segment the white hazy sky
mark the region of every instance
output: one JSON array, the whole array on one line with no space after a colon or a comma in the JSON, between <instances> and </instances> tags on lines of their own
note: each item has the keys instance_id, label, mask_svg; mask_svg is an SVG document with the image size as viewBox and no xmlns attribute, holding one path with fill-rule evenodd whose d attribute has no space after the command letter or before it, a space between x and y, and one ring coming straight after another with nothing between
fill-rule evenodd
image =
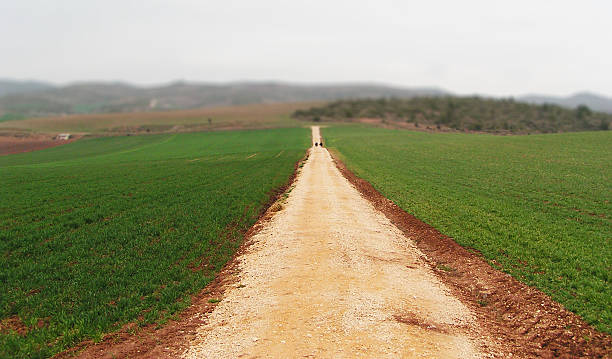
<instances>
[{"instance_id":1,"label":"white hazy sky","mask_svg":"<svg viewBox=\"0 0 612 359\"><path fill-rule=\"evenodd\" d=\"M380 82L403 86L438 86L460 94L476 93L496 95L515 95L529 93L543 93L561 95L586 90L612 95L612 0L515 0L511 1L481 0L444 1L438 0L379 0L373 1L291 0L199 0L0 0L0 78L38 79L61 83L86 80L118 80L144 84L157 84L179 79L195 81L272 80L299 82Z\"/></svg>"}]
</instances>

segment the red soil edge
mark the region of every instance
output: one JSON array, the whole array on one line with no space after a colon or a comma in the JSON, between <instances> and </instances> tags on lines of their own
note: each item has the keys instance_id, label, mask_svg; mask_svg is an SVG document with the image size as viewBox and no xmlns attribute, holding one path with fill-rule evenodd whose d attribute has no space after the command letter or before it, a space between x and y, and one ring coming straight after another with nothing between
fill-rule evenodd
<instances>
[{"instance_id":1,"label":"red soil edge","mask_svg":"<svg viewBox=\"0 0 612 359\"><path fill-rule=\"evenodd\" d=\"M368 182L358 177L352 172L332 153L335 164L340 171L358 190L367 199L409 237L426 256L437 276L448 286L452 293L456 296L474 312L479 323L492 339L499 341L506 357L533 358L608 358L612 356L612 337L595 329L577 315L569 311L542 292L518 281L509 275L490 266L481 256L462 247L449 237L405 211L381 194Z\"/></svg>"},{"instance_id":2,"label":"red soil edge","mask_svg":"<svg viewBox=\"0 0 612 359\"><path fill-rule=\"evenodd\" d=\"M268 201L261 209L259 219L250 229L238 231L244 239L234 255L217 275L214 280L198 293L191 297L191 305L177 315L179 319L167 321L160 329L154 323L140 328L136 323L128 323L118 331L105 335L100 342L95 343L91 340L84 341L71 348L52 357L55 359L77 358L84 359L115 359L128 358L151 359L176 358L180 356L196 336L197 329L206 323L208 313L212 312L217 304L217 300L222 298L226 288L236 285L237 281L236 277L238 262L237 258L253 243L250 238L261 230L272 217L276 209L273 205L294 183L301 164L309 157L309 149L304 158L295 164L294 171L288 181L282 186L272 191ZM228 233L235 231L235 224L229 223Z\"/></svg>"},{"instance_id":3,"label":"red soil edge","mask_svg":"<svg viewBox=\"0 0 612 359\"><path fill-rule=\"evenodd\" d=\"M52 136L42 135L25 135L21 136L9 135L0 135L0 156L35 151L58 146L73 142L79 139L81 136L74 136L68 140L54 140Z\"/></svg>"}]
</instances>

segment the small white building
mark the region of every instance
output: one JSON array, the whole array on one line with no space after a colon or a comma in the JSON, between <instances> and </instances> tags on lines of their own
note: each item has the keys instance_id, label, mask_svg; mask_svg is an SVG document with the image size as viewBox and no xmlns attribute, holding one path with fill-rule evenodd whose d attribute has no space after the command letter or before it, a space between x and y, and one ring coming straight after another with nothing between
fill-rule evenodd
<instances>
[{"instance_id":1,"label":"small white building","mask_svg":"<svg viewBox=\"0 0 612 359\"><path fill-rule=\"evenodd\" d=\"M57 140L69 140L71 138L71 134L67 133L60 133L62 134L58 134L56 137Z\"/></svg>"}]
</instances>

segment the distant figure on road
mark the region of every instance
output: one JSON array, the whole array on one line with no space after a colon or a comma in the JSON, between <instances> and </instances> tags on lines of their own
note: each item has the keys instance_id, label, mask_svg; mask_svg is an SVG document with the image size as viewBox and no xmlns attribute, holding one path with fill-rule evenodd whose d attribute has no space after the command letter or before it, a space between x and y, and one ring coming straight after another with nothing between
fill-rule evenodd
<instances>
[{"instance_id":1,"label":"distant figure on road","mask_svg":"<svg viewBox=\"0 0 612 359\"><path fill-rule=\"evenodd\" d=\"M319 145L317 144L319 143L315 142L315 147Z\"/></svg>"},{"instance_id":2,"label":"distant figure on road","mask_svg":"<svg viewBox=\"0 0 612 359\"><path fill-rule=\"evenodd\" d=\"M322 147L323 147L323 143L321 142L318 144Z\"/></svg>"}]
</instances>

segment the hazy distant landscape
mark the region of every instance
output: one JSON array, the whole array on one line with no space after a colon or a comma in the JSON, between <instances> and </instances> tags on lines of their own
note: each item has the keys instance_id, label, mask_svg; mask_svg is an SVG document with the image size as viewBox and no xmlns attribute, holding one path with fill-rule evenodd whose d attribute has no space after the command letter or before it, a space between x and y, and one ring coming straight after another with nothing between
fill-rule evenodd
<instances>
[{"instance_id":1,"label":"hazy distant landscape","mask_svg":"<svg viewBox=\"0 0 612 359\"><path fill-rule=\"evenodd\" d=\"M367 98L390 97L407 98L417 96L435 96L448 94L444 90L432 88L395 88L382 85L354 84L338 85L302 85L266 82L214 84L179 82L157 87L139 87L123 83L80 83L61 87L25 86L17 82L5 81L2 86L6 95L0 98L0 115L37 116L64 114L123 112L187 109L216 106L226 106L265 103L276 103L333 100L347 98ZM11 83L15 84L14 91L10 91Z\"/></svg>"},{"instance_id":2,"label":"hazy distant landscape","mask_svg":"<svg viewBox=\"0 0 612 359\"><path fill-rule=\"evenodd\" d=\"M400 98L451 96L455 94L440 88L413 88L395 87L382 84L330 84L312 85L275 82L240 82L219 84L188 82L176 82L165 85L150 87L135 86L127 83L78 83L62 86L32 81L26 82L7 80L0 80L0 121L24 118L68 114L111 113L120 112L155 111L266 103L329 101L345 99ZM574 108L580 105L588 106L591 110L612 113L612 99L589 93L581 93L567 97L559 97L532 95L515 97L515 101L541 104L548 103L570 108ZM480 97L488 97L484 94Z\"/></svg>"}]
</instances>

